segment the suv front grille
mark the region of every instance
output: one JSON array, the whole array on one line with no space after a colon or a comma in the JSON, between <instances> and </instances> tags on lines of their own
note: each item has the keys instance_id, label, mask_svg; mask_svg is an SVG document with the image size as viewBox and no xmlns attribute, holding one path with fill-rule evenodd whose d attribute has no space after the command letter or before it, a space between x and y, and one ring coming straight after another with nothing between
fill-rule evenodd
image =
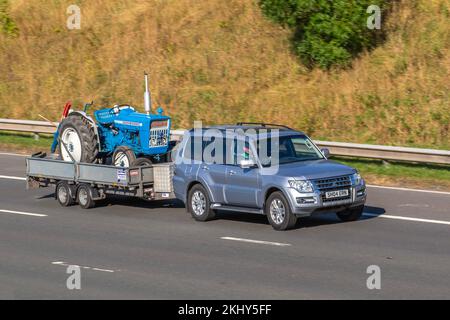
<instances>
[{"instance_id":1,"label":"suv front grille","mask_svg":"<svg viewBox=\"0 0 450 320\"><path fill-rule=\"evenodd\" d=\"M350 176L341 176L339 177L323 179L319 179L313 180L313 182L316 187L319 191L330 191L340 189L350 188L351 186L351 181Z\"/></svg>"},{"instance_id":2,"label":"suv front grille","mask_svg":"<svg viewBox=\"0 0 450 320\"><path fill-rule=\"evenodd\" d=\"M351 202L352 197L351 180L350 176L341 176L339 177L330 178L324 179L319 179L313 180L314 185L320 192L322 203L325 205L338 205L347 203ZM347 189L349 195L340 197L326 199L326 192L336 190L342 190Z\"/></svg>"}]
</instances>

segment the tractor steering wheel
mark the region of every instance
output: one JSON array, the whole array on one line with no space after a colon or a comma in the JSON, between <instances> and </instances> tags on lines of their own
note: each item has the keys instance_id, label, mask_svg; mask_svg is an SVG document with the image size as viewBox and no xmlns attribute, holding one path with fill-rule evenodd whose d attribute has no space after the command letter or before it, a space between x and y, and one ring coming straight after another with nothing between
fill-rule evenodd
<instances>
[{"instance_id":1,"label":"tractor steering wheel","mask_svg":"<svg viewBox=\"0 0 450 320\"><path fill-rule=\"evenodd\" d=\"M118 115L122 107L128 107L134 109L131 105L127 104L120 104L118 105L114 105L114 107L110 110L116 115Z\"/></svg>"}]
</instances>

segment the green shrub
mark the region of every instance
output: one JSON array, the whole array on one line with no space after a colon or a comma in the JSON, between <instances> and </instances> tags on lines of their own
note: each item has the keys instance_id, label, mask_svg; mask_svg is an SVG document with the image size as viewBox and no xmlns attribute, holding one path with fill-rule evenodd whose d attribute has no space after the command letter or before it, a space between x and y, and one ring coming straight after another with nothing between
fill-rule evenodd
<instances>
[{"instance_id":1,"label":"green shrub","mask_svg":"<svg viewBox=\"0 0 450 320\"><path fill-rule=\"evenodd\" d=\"M0 28L6 35L10 36L14 36L18 35L18 28L12 19L10 18L8 10L9 10L9 5L8 0L0 0Z\"/></svg>"},{"instance_id":2,"label":"green shrub","mask_svg":"<svg viewBox=\"0 0 450 320\"><path fill-rule=\"evenodd\" d=\"M348 66L353 58L365 49L372 49L382 38L383 27L379 30L372 30L367 27L367 19L371 14L366 12L370 5L377 5L383 10L387 7L389 0L260 0L260 5L263 13L271 19L283 25L292 29L294 33L292 38L294 49L304 63L310 67L317 65L322 68L327 69L334 65L343 67Z\"/></svg>"}]
</instances>

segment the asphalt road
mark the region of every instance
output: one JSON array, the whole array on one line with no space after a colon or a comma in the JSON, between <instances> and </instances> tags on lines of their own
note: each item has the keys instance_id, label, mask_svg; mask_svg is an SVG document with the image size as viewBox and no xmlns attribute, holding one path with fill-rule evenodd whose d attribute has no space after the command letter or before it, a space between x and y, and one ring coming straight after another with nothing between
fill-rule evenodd
<instances>
[{"instance_id":1,"label":"asphalt road","mask_svg":"<svg viewBox=\"0 0 450 320\"><path fill-rule=\"evenodd\" d=\"M205 223L195 222L178 202L148 202L118 197L88 211L75 206L63 209L53 198L53 188L26 191L24 181L7 177L25 177L25 157L2 154L0 161L0 299L246 299L450 299L450 194L430 193L369 187L365 217L356 222L341 223L331 214L300 220L296 229L285 232L275 232L263 216L244 214L221 214L219 219ZM66 286L68 264L81 266L81 290L68 290ZM381 289L369 290L366 285L367 267L375 264L381 269ZM267 242L256 243L228 238L248 239Z\"/></svg>"}]
</instances>

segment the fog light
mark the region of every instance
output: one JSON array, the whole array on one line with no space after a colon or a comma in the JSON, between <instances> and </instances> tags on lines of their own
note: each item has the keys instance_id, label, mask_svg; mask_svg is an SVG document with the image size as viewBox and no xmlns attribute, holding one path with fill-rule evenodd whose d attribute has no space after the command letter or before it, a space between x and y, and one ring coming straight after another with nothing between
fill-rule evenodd
<instances>
[{"instance_id":1,"label":"fog light","mask_svg":"<svg viewBox=\"0 0 450 320\"><path fill-rule=\"evenodd\" d=\"M316 203L316 197L297 197L296 199L298 204L312 204Z\"/></svg>"}]
</instances>

